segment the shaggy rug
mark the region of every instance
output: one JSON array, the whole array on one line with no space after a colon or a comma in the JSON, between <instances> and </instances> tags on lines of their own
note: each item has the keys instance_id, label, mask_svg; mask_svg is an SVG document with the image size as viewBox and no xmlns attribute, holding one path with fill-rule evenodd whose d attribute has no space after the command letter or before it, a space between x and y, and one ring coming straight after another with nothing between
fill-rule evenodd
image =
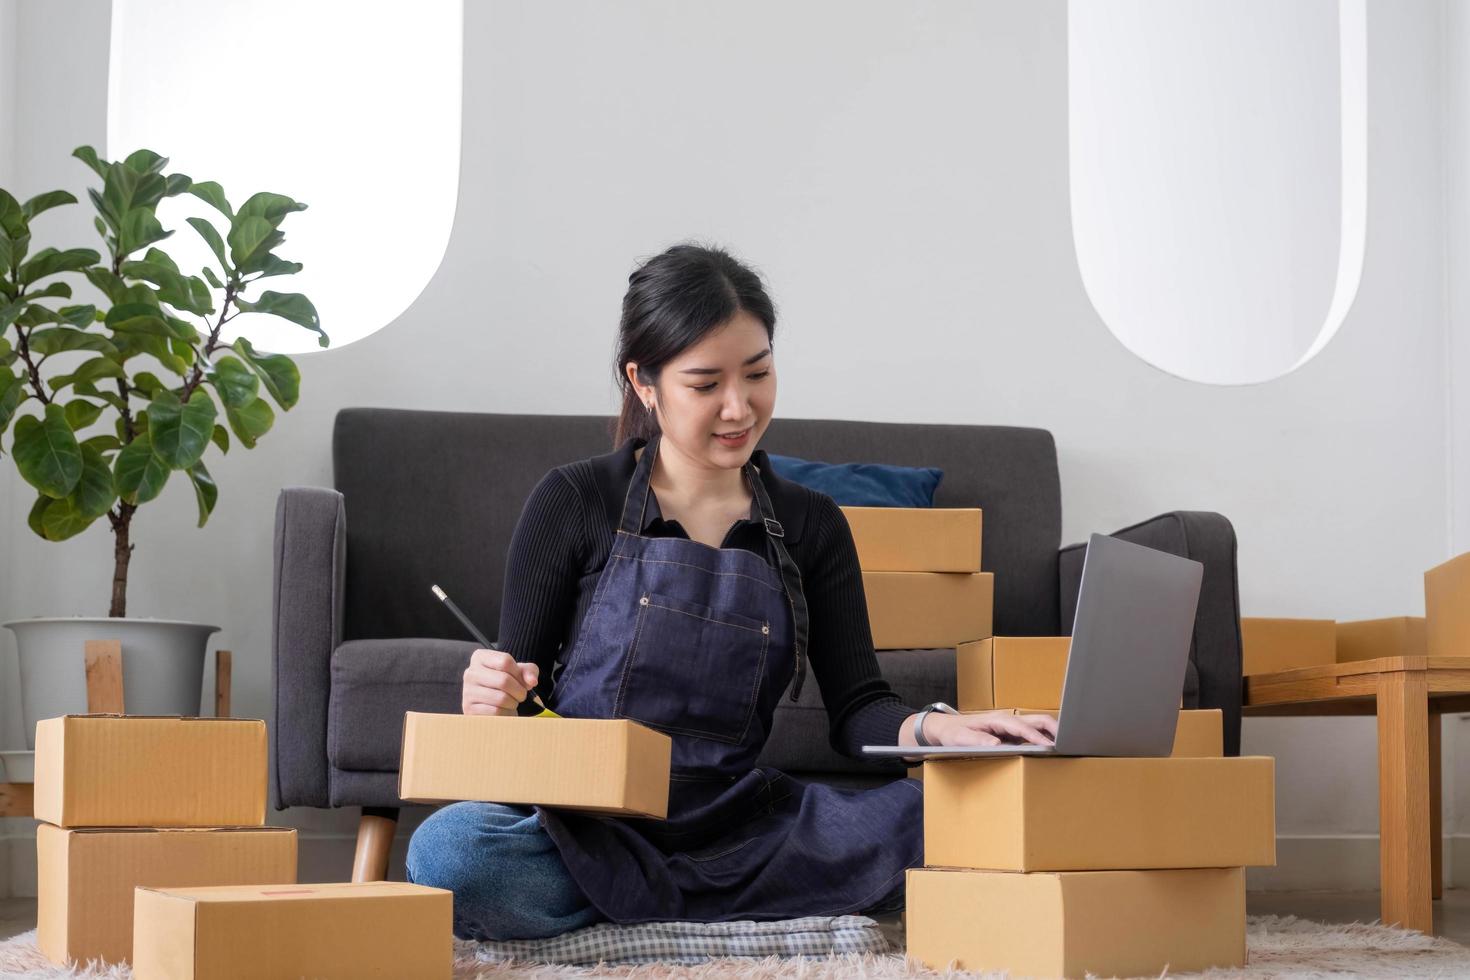
<instances>
[{"instance_id":1,"label":"shaggy rug","mask_svg":"<svg viewBox=\"0 0 1470 980\"><path fill-rule=\"evenodd\" d=\"M1213 970L1191 976L1220 980L1335 980L1351 978L1445 978L1470 976L1470 950L1452 941L1374 924L1326 925L1284 916L1254 916L1248 920L1249 966L1239 970ZM517 963L482 963L475 943L457 942L455 980L542 978L618 977L633 980L670 980L677 977L711 980L754 978L761 980L834 980L887 978L999 978L1003 975L932 971L908 964L899 952L812 958L717 959L695 966L650 965L594 969ZM0 944L0 977L42 980L132 980L132 971L125 966L68 969L51 965L36 950L33 930Z\"/></svg>"}]
</instances>

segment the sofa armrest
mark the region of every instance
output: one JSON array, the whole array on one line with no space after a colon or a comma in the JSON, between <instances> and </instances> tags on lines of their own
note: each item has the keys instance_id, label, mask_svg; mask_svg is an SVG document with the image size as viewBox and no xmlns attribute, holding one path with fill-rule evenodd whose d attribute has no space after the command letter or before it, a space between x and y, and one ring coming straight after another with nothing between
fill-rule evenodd
<instances>
[{"instance_id":1,"label":"sofa armrest","mask_svg":"<svg viewBox=\"0 0 1470 980\"><path fill-rule=\"evenodd\" d=\"M345 509L342 494L334 490L314 487L286 487L278 496L275 520L274 547L272 654L274 797L277 810L294 805L329 807L327 736L332 654L342 640L345 572Z\"/></svg>"},{"instance_id":2,"label":"sofa armrest","mask_svg":"<svg viewBox=\"0 0 1470 980\"><path fill-rule=\"evenodd\" d=\"M1115 532L1111 536L1199 561L1204 565L1202 584L1189 660L1197 678L1197 694L1193 704L1186 698L1185 707L1222 708L1225 755L1239 755L1242 694L1242 664L1235 532L1226 517L1212 512L1179 511L1163 514ZM1059 575L1062 633L1072 634L1086 545L1077 544L1064 547L1059 554Z\"/></svg>"}]
</instances>

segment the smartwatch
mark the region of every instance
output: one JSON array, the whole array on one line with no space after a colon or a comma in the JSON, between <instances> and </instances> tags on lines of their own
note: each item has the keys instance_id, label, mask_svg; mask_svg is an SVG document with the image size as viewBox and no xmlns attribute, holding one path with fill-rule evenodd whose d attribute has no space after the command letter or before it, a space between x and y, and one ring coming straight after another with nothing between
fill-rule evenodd
<instances>
[{"instance_id":1,"label":"smartwatch","mask_svg":"<svg viewBox=\"0 0 1470 980\"><path fill-rule=\"evenodd\" d=\"M947 714L956 714L960 713L953 707L943 702L935 702L924 707L915 718L913 729L915 741L918 746L930 746L934 744L927 740L923 732L923 724L927 716L932 712L937 711Z\"/></svg>"}]
</instances>

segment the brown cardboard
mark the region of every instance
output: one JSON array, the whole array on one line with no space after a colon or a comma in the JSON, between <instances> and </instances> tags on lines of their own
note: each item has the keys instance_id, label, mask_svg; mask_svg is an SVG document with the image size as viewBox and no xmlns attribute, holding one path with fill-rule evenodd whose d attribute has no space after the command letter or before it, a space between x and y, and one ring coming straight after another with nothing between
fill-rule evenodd
<instances>
[{"instance_id":1,"label":"brown cardboard","mask_svg":"<svg viewBox=\"0 0 1470 980\"><path fill-rule=\"evenodd\" d=\"M875 649L926 649L958 646L963 643L992 636L993 578L992 573L914 572L863 571L862 578Z\"/></svg>"},{"instance_id":2,"label":"brown cardboard","mask_svg":"<svg viewBox=\"0 0 1470 980\"><path fill-rule=\"evenodd\" d=\"M1221 709L1188 709L1180 711L1171 758L1223 758L1223 714Z\"/></svg>"},{"instance_id":3,"label":"brown cardboard","mask_svg":"<svg viewBox=\"0 0 1470 980\"><path fill-rule=\"evenodd\" d=\"M932 866L1021 871L1234 867L1275 864L1274 761L1271 757L1209 758L1079 758L1010 757L990 759L926 761L924 813L925 863Z\"/></svg>"},{"instance_id":4,"label":"brown cardboard","mask_svg":"<svg viewBox=\"0 0 1470 980\"><path fill-rule=\"evenodd\" d=\"M1026 706L1052 712L1059 711L1071 637L993 637L957 645L956 649L957 707L963 711Z\"/></svg>"},{"instance_id":5,"label":"brown cardboard","mask_svg":"<svg viewBox=\"0 0 1470 980\"><path fill-rule=\"evenodd\" d=\"M406 712L399 782L399 797L420 803L474 800L512 804L536 804L614 814L665 818L667 811L671 749L670 737L634 722L621 720L459 715Z\"/></svg>"},{"instance_id":6,"label":"brown cardboard","mask_svg":"<svg viewBox=\"0 0 1470 980\"><path fill-rule=\"evenodd\" d=\"M1329 619L1248 618L1241 618L1242 639L1243 675L1261 674L1336 662L1336 623Z\"/></svg>"},{"instance_id":7,"label":"brown cardboard","mask_svg":"<svg viewBox=\"0 0 1470 980\"><path fill-rule=\"evenodd\" d=\"M194 718L104 715L72 715L42 720L36 725L34 817L61 827L192 827L257 826L264 825L267 774L265 722L253 719Z\"/></svg>"},{"instance_id":8,"label":"brown cardboard","mask_svg":"<svg viewBox=\"0 0 1470 980\"><path fill-rule=\"evenodd\" d=\"M1341 663L1390 657L1427 656L1427 641L1426 618L1401 616L1388 618L1336 623L1336 661Z\"/></svg>"},{"instance_id":9,"label":"brown cardboard","mask_svg":"<svg viewBox=\"0 0 1470 980\"><path fill-rule=\"evenodd\" d=\"M447 980L452 974L452 892L403 882L374 882L271 886L162 889L138 888L135 895L134 976L139 980L271 980L304 977L319 979L377 977L399 980Z\"/></svg>"},{"instance_id":10,"label":"brown cardboard","mask_svg":"<svg viewBox=\"0 0 1470 980\"><path fill-rule=\"evenodd\" d=\"M865 571L891 571L972 573L981 571L982 511L977 508L844 507L842 509L851 530L858 555L860 568Z\"/></svg>"},{"instance_id":11,"label":"brown cardboard","mask_svg":"<svg viewBox=\"0 0 1470 980\"><path fill-rule=\"evenodd\" d=\"M1424 576L1427 642L1427 655L1437 657L1470 657L1470 551L1427 571Z\"/></svg>"},{"instance_id":12,"label":"brown cardboard","mask_svg":"<svg viewBox=\"0 0 1470 980\"><path fill-rule=\"evenodd\" d=\"M295 829L278 827L155 830L144 828L66 829L43 823L37 827L37 944L43 954L56 963L81 962L96 958L110 962L127 961L131 956L133 932L133 899L135 886L174 886L295 883L297 872L297 837Z\"/></svg>"},{"instance_id":13,"label":"brown cardboard","mask_svg":"<svg viewBox=\"0 0 1470 980\"><path fill-rule=\"evenodd\" d=\"M1223 758L1223 718L1221 709L1190 709L1180 711L1175 739L1170 758ZM923 764L908 766L907 773L908 778L923 780ZM1051 709L1020 708L1021 714L1052 713Z\"/></svg>"},{"instance_id":14,"label":"brown cardboard","mask_svg":"<svg viewBox=\"0 0 1470 980\"><path fill-rule=\"evenodd\" d=\"M1030 977L1150 977L1199 972L1211 967L1240 967L1246 964L1244 873L1241 868L1093 871L1027 874L914 868L907 871L906 900L907 956L912 960L942 972L952 963L960 970Z\"/></svg>"}]
</instances>

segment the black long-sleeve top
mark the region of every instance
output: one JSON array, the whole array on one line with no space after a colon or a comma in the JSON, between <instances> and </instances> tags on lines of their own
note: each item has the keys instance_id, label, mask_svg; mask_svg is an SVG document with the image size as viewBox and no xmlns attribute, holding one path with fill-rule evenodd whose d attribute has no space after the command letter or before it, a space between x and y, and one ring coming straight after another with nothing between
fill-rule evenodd
<instances>
[{"instance_id":1,"label":"black long-sleeve top","mask_svg":"<svg viewBox=\"0 0 1470 980\"><path fill-rule=\"evenodd\" d=\"M570 651L609 555L636 464L635 452L646 440L630 437L614 452L555 467L531 491L514 531L507 560L498 642L518 660L537 663L542 674L539 689L545 698L553 689L561 653ZM810 615L808 659L829 717L831 745L838 752L858 758L863 744L896 744L901 722L911 713L881 676L875 654L857 553L846 518L830 496L776 476L763 449L751 454L785 534L784 542L799 568ZM766 558L764 528L753 500L749 518L734 523L721 546L743 548ZM655 493L649 492L643 535L690 537L677 520L663 520Z\"/></svg>"}]
</instances>

